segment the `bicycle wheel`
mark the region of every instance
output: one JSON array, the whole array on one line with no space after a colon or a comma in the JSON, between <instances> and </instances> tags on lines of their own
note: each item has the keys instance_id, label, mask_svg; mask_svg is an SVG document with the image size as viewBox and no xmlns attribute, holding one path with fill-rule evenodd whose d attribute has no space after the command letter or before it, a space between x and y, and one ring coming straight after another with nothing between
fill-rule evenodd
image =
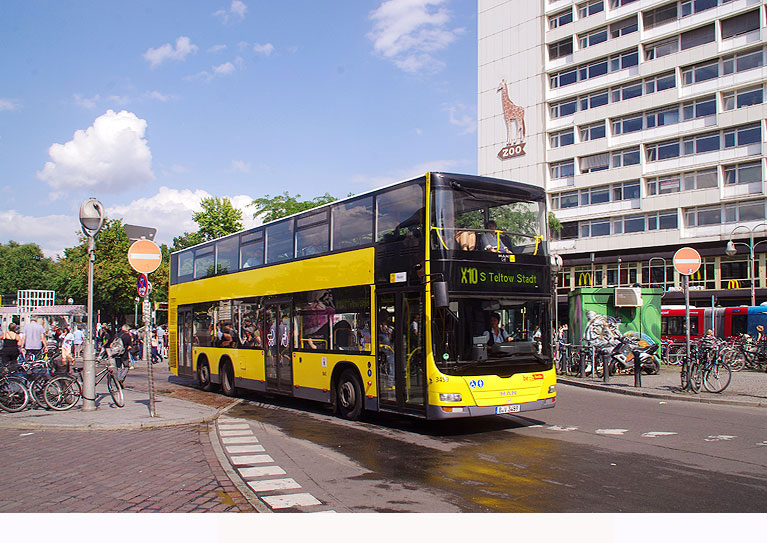
<instances>
[{"instance_id":1,"label":"bicycle wheel","mask_svg":"<svg viewBox=\"0 0 767 543\"><path fill-rule=\"evenodd\" d=\"M703 384L707 391L714 393L720 393L727 388L730 383L731 377L731 370L728 365L720 362L717 362L705 372Z\"/></svg>"},{"instance_id":2,"label":"bicycle wheel","mask_svg":"<svg viewBox=\"0 0 767 543\"><path fill-rule=\"evenodd\" d=\"M689 377L690 389L695 393L699 393L702 387L702 381L703 381L701 369L700 364L694 361L689 368Z\"/></svg>"},{"instance_id":3,"label":"bicycle wheel","mask_svg":"<svg viewBox=\"0 0 767 543\"><path fill-rule=\"evenodd\" d=\"M123 389L118 380L111 373L107 375L107 385L111 396L115 403L118 407L122 407L125 405Z\"/></svg>"},{"instance_id":4,"label":"bicycle wheel","mask_svg":"<svg viewBox=\"0 0 767 543\"><path fill-rule=\"evenodd\" d=\"M67 376L59 376L51 379L46 385L43 392L44 400L51 409L62 411L70 409L78 403L81 397L81 389L77 380Z\"/></svg>"},{"instance_id":5,"label":"bicycle wheel","mask_svg":"<svg viewBox=\"0 0 767 543\"><path fill-rule=\"evenodd\" d=\"M743 369L745 365L745 358L743 354L737 351L732 350L728 352L725 356L724 361L730 368L733 371L739 371Z\"/></svg>"},{"instance_id":6,"label":"bicycle wheel","mask_svg":"<svg viewBox=\"0 0 767 543\"><path fill-rule=\"evenodd\" d=\"M40 408L47 409L49 405L45 402L44 393L44 389L47 382L47 378L37 378L30 383L29 386L30 400L36 403Z\"/></svg>"},{"instance_id":7,"label":"bicycle wheel","mask_svg":"<svg viewBox=\"0 0 767 543\"><path fill-rule=\"evenodd\" d=\"M11 412L19 412L26 408L29 401L29 394L25 385L20 381L8 378L4 378L0 383L0 407L6 411Z\"/></svg>"}]
</instances>

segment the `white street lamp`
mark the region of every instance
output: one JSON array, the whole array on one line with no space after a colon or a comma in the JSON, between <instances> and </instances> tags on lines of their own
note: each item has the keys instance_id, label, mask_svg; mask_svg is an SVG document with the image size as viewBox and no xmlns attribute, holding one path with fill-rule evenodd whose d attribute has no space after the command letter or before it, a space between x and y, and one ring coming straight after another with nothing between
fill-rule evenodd
<instances>
[{"instance_id":1,"label":"white street lamp","mask_svg":"<svg viewBox=\"0 0 767 543\"><path fill-rule=\"evenodd\" d=\"M84 347L83 388L83 411L92 411L96 409L95 398L95 356L92 333L93 325L93 273L95 258L95 243L94 239L103 226L105 218L105 212L103 204L94 198L90 198L81 205L79 217L83 233L86 235L88 244L88 290L87 313L87 338Z\"/></svg>"}]
</instances>

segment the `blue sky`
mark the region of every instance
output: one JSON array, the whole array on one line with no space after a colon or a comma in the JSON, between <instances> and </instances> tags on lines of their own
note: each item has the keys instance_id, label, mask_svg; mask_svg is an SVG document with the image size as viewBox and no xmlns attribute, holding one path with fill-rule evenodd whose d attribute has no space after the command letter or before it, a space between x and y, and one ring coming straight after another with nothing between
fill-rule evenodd
<instances>
[{"instance_id":1,"label":"blue sky","mask_svg":"<svg viewBox=\"0 0 767 543\"><path fill-rule=\"evenodd\" d=\"M204 195L227 196L243 210L250 226L252 211L244 206L254 198L288 191L308 199L327 192L337 196L361 192L431 170L476 173L477 3L464 0L190 1L62 1L2 0L0 22L0 166L0 241L37 242L49 257L76 243L78 205L92 195L104 203L110 216L129 223L157 227L160 243L195 227L190 217Z\"/></svg>"}]
</instances>

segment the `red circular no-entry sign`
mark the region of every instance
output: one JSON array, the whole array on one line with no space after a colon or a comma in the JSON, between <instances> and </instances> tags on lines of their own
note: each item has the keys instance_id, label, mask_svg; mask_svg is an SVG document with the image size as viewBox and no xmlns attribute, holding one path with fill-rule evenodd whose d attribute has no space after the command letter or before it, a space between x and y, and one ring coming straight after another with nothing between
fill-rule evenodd
<instances>
[{"instance_id":1,"label":"red circular no-entry sign","mask_svg":"<svg viewBox=\"0 0 767 543\"><path fill-rule=\"evenodd\" d=\"M130 246L128 253L128 259L129 263L134 270L140 273L148 274L154 272L159 266L161 262L161 249L152 241L143 239L135 242Z\"/></svg>"},{"instance_id":2,"label":"red circular no-entry sign","mask_svg":"<svg viewBox=\"0 0 767 543\"><path fill-rule=\"evenodd\" d=\"M692 275L698 271L702 262L701 256L696 249L688 247L683 247L676 252L673 258L673 263L676 270L683 275Z\"/></svg>"}]
</instances>

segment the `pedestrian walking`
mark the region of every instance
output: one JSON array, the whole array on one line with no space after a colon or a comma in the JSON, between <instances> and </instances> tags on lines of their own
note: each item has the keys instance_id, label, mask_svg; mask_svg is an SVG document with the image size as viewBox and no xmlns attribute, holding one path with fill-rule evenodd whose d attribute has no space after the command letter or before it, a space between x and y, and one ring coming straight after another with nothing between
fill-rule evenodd
<instances>
[{"instance_id":1,"label":"pedestrian walking","mask_svg":"<svg viewBox=\"0 0 767 543\"><path fill-rule=\"evenodd\" d=\"M37 321L36 317L32 315L28 324L24 327L22 335L23 337L24 356L32 356L36 358L44 351L46 334L44 329Z\"/></svg>"},{"instance_id":2,"label":"pedestrian walking","mask_svg":"<svg viewBox=\"0 0 767 543\"><path fill-rule=\"evenodd\" d=\"M153 332L150 345L151 349L151 363L156 364L162 360L158 351L159 343L157 331Z\"/></svg>"},{"instance_id":3,"label":"pedestrian walking","mask_svg":"<svg viewBox=\"0 0 767 543\"><path fill-rule=\"evenodd\" d=\"M0 336L2 340L2 345L0 348L0 363L4 366L10 365L16 361L20 353L22 338L17 332L17 325L12 322L8 326L8 330Z\"/></svg>"},{"instance_id":4,"label":"pedestrian walking","mask_svg":"<svg viewBox=\"0 0 767 543\"><path fill-rule=\"evenodd\" d=\"M110 343L110 349L117 368L117 377L122 385L129 370L128 359L129 361L129 351L132 345L132 339L130 333L130 328L126 323L117 333Z\"/></svg>"},{"instance_id":5,"label":"pedestrian walking","mask_svg":"<svg viewBox=\"0 0 767 543\"><path fill-rule=\"evenodd\" d=\"M82 358L82 352L84 341L85 334L80 328L79 326L75 326L73 333L73 358Z\"/></svg>"}]
</instances>

